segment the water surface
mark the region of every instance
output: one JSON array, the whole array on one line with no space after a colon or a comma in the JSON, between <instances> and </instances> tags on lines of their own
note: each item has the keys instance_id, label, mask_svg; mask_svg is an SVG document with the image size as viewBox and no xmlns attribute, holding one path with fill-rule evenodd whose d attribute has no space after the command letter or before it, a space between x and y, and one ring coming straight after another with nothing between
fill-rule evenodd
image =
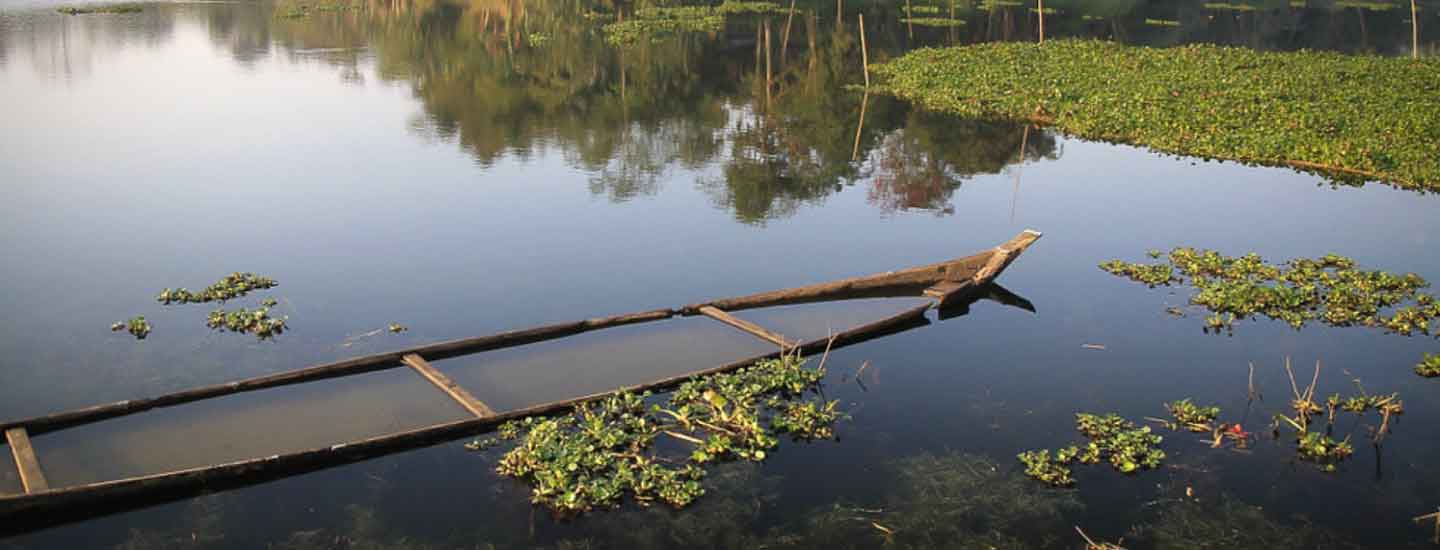
<instances>
[{"instance_id":1,"label":"water surface","mask_svg":"<svg viewBox=\"0 0 1440 550\"><path fill-rule=\"evenodd\" d=\"M1101 273L1096 263L1183 244L1282 259L1339 252L1371 268L1439 277L1437 198L1380 185L1340 186L1314 174L1158 155L1138 148L1082 141L1017 124L954 119L845 89L861 80L854 15L864 9L872 62L924 45L1033 39L1038 28L1024 6L963 7L961 29L909 28L896 5L850 3L838 27L833 4L800 4L785 47L771 52L769 84L755 44L760 18L733 18L724 31L614 48L585 13L614 11L605 3L374 3L360 10L285 20L261 3L147 4L142 14L65 17L28 0L0 11L0 254L0 418L20 417L209 384L430 341L681 304L929 263L986 249L1029 227L1047 234L1000 279L1035 312L983 300L958 316L834 353L825 393L851 413L836 442L786 445L762 466L721 468L706 506L693 512L619 511L560 522L530 508L526 488L493 475L494 455L467 454L457 442L267 484L11 537L4 548L242 548L402 547L545 546L678 546L684 533L724 532L709 544L745 546L776 532L790 532L836 503L875 508L896 492L895 461L924 452L968 452L1013 469L1015 452L1070 442L1075 410L1158 416L1161 402L1188 396L1242 414L1249 362L1268 399L1245 417L1246 428L1261 430L1289 392L1281 362L1325 363L1320 391L1399 390L1408 410L1378 456L1364 442L1366 422L1351 427L1359 453L1333 476L1291 461L1287 443L1265 440L1249 455L1212 450L1179 434L1165 444L1175 467L1126 478L1099 467L1080 470L1081 511L1066 519L1110 540L1156 518L1154 509L1189 485L1204 499L1234 498L1288 529L1309 521L1360 547L1425 547L1428 533L1408 520L1436 506L1437 390L1409 369L1436 342L1368 331L1243 322L1232 337L1202 334L1200 317L1174 318L1163 311L1184 299ZM313 447L455 418L460 411L403 368L324 386L306 385L195 404L35 438L54 480L71 483ZM502 409L700 368L770 349L726 326L688 318L436 363L481 398ZM1320 5L1218 9L1195 2L1078 3L1046 21L1049 36L1091 36L1159 46L1202 41L1278 50L1306 48L1408 56L1409 10ZM163 307L151 299L163 287L199 288L235 270L269 274L292 329L271 342L204 328L205 305ZM892 300L747 311L740 315L797 338L812 338L904 308ZM143 313L156 329L144 342L107 330L110 323ZM1422 11L1422 50L1436 49L1434 5ZM0 468L0 492L18 490L9 465ZM1077 541L1065 524L1052 533L1060 546ZM400 335L378 330L395 321L411 327ZM787 18L768 21L777 42ZM848 543L880 547L879 535Z\"/></svg>"}]
</instances>

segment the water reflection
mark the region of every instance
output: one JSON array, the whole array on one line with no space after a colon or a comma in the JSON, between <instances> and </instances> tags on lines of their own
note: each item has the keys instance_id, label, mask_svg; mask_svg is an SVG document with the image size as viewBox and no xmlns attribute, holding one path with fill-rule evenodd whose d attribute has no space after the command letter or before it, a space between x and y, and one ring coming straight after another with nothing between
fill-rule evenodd
<instances>
[{"instance_id":1,"label":"water reflection","mask_svg":"<svg viewBox=\"0 0 1440 550\"><path fill-rule=\"evenodd\" d=\"M371 2L364 9L292 19L275 17L266 5L153 6L131 17L30 17L31 32L0 36L0 52L20 47L39 73L66 78L87 73L96 59L134 43L156 45L170 40L177 17L198 19L211 42L243 67L253 67L276 49L291 60L313 59L339 68L342 82L363 86L372 67L379 79L409 87L425 112L412 123L413 132L428 140L454 140L483 167L511 157L524 161L552 151L588 175L590 193L618 202L660 192L666 180L691 180L742 223L759 223L788 215L847 186L864 183L872 204L886 213L920 210L944 215L955 210L950 198L968 176L997 173L1016 161L1059 158L1051 135L1012 124L956 121L926 115L886 98L863 98L845 87L859 81L857 28L833 16L835 7L825 2L800 4L795 15L731 17L723 31L612 48L598 28L608 17L625 17L631 6L586 2L476 0L468 2ZM1408 48L1406 10L1330 1L1296 6L1284 0L1224 3L1124 0L1054 0L1046 23L1049 36L1088 36L1159 45L1204 41L1271 49L1316 48L1396 54ZM916 46L994 40L1032 40L1039 22L1028 6L1007 2L915 2L916 15L949 16L965 25L937 28L905 22L903 7L866 6L871 60L883 60ZM762 29L772 28L778 43L762 49Z\"/></svg>"}]
</instances>

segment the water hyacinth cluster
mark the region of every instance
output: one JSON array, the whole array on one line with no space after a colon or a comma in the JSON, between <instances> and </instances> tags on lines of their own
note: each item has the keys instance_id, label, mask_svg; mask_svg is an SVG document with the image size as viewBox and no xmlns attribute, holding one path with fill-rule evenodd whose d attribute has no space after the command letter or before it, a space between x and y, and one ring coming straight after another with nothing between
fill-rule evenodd
<instances>
[{"instance_id":1,"label":"water hyacinth cluster","mask_svg":"<svg viewBox=\"0 0 1440 550\"><path fill-rule=\"evenodd\" d=\"M146 320L144 316L137 316L123 322L118 322L111 325L111 330L116 332L124 330L128 332L138 340L143 340L150 333L152 328L150 323Z\"/></svg>"},{"instance_id":2,"label":"water hyacinth cluster","mask_svg":"<svg viewBox=\"0 0 1440 550\"><path fill-rule=\"evenodd\" d=\"M214 301L224 302L233 299L242 297L253 291L269 289L279 285L274 279L247 272L234 272L224 277L215 283L198 292L192 292L184 288L165 288L157 297L157 301L165 305L179 304L206 303Z\"/></svg>"},{"instance_id":3,"label":"water hyacinth cluster","mask_svg":"<svg viewBox=\"0 0 1440 550\"><path fill-rule=\"evenodd\" d=\"M1100 264L1101 270L1152 286L1189 284L1196 290L1189 303L1210 311L1205 327L1207 331L1233 330L1234 321L1260 316L1283 321L1298 329L1314 321L1333 326L1358 326L1377 327L1396 334L1409 335L1416 333L1440 336L1440 326L1432 327L1432 321L1440 317L1440 303L1431 295L1419 291L1429 286L1426 280L1413 273L1401 275L1375 270L1359 270L1352 259L1333 254L1314 259L1300 258L1278 265L1268 264L1255 253L1237 257L1226 256L1214 251L1180 247L1169 252L1164 264L1138 264L1112 260Z\"/></svg>"},{"instance_id":4,"label":"water hyacinth cluster","mask_svg":"<svg viewBox=\"0 0 1440 550\"><path fill-rule=\"evenodd\" d=\"M128 3L124 4L93 5L85 6L65 6L57 8L56 12L68 15L101 14L122 14L139 13L143 11L143 7L138 4L133 4Z\"/></svg>"},{"instance_id":5,"label":"water hyacinth cluster","mask_svg":"<svg viewBox=\"0 0 1440 550\"><path fill-rule=\"evenodd\" d=\"M628 495L642 505L660 502L682 508L704 494L702 465L729 460L763 461L785 435L799 441L834 437L833 426L842 416L835 401L823 402L806 399L805 395L817 387L824 375L823 366L809 370L798 356L788 355L737 371L686 381L661 404L651 394L617 393L597 401L579 405L571 415L547 419L531 418L508 422L498 430L496 439L477 440L466 447L481 451L511 439L516 445L499 460L498 473L519 479L532 486L532 501L563 515L616 506ZM660 452L657 440L680 446L681 452Z\"/></svg>"},{"instance_id":6,"label":"water hyacinth cluster","mask_svg":"<svg viewBox=\"0 0 1440 550\"><path fill-rule=\"evenodd\" d=\"M1043 43L1001 42L916 50L870 69L879 90L928 108L974 118L1034 121L1088 139L1130 143L1179 154L1295 167L1325 172L1338 181L1383 180L1405 188L1440 190L1440 149L1434 137L1440 129L1440 58L1405 59L1309 51L1273 52L1201 44L1156 48L1090 40L1056 40ZM1174 25L1172 20L1147 20L1147 24Z\"/></svg>"},{"instance_id":7,"label":"water hyacinth cluster","mask_svg":"<svg viewBox=\"0 0 1440 550\"><path fill-rule=\"evenodd\" d=\"M196 293L184 288L165 288L157 297L157 301L165 305L189 304L215 302L222 302L243 297L254 291L269 289L279 285L274 279L247 272L234 272ZM282 333L287 327L285 317L278 318L270 316L270 308L279 304L274 298L265 298L261 303L261 307L251 310L244 308L236 310L215 309L209 313L205 324L211 329L256 335L261 340L266 340ZM150 326L142 315L123 323L116 323L111 327L112 331L127 330L138 339L144 339L150 332Z\"/></svg>"},{"instance_id":8,"label":"water hyacinth cluster","mask_svg":"<svg viewBox=\"0 0 1440 550\"><path fill-rule=\"evenodd\" d=\"M902 18L900 22L912 25L928 27L959 27L964 26L968 23L963 19L939 17L912 17L908 18Z\"/></svg>"},{"instance_id":9,"label":"water hyacinth cluster","mask_svg":"<svg viewBox=\"0 0 1440 550\"><path fill-rule=\"evenodd\" d=\"M1162 422L1166 427L1173 430L1185 430L1197 433L1213 431L1213 422L1220 416L1221 409L1217 406L1202 407L1194 404L1189 398L1163 404L1174 420Z\"/></svg>"},{"instance_id":10,"label":"water hyacinth cluster","mask_svg":"<svg viewBox=\"0 0 1440 550\"><path fill-rule=\"evenodd\" d=\"M1303 461L1313 463L1323 471L1328 472L1334 472L1338 470L1338 464L1353 454L1353 448L1348 440L1336 441L1329 436L1318 432L1307 432L1299 435L1297 442L1297 458Z\"/></svg>"},{"instance_id":11,"label":"water hyacinth cluster","mask_svg":"<svg viewBox=\"0 0 1440 550\"><path fill-rule=\"evenodd\" d=\"M1426 353L1422 361L1415 366L1414 371L1421 376L1429 378L1440 376L1440 354L1433 354Z\"/></svg>"},{"instance_id":12,"label":"water hyacinth cluster","mask_svg":"<svg viewBox=\"0 0 1440 550\"><path fill-rule=\"evenodd\" d=\"M1115 470L1127 474L1146 469L1157 469L1166 456L1158 447L1163 438L1152 433L1149 427L1141 427L1115 414L1098 415L1086 413L1076 413L1076 429L1091 440L1086 444L1068 446L1054 451L1053 458L1049 450L1025 451L1016 457L1025 465L1025 473L1031 477L1054 486L1068 486L1074 483L1071 467L1074 463L1095 464L1103 460L1109 461Z\"/></svg>"},{"instance_id":13,"label":"water hyacinth cluster","mask_svg":"<svg viewBox=\"0 0 1440 550\"><path fill-rule=\"evenodd\" d=\"M642 39L659 40L684 32L717 32L723 29L728 15L778 13L784 11L780 5L769 2L747 1L727 1L717 6L695 6L649 7L637 9L630 19L607 24L602 28L607 42L616 45L631 44Z\"/></svg>"},{"instance_id":14,"label":"water hyacinth cluster","mask_svg":"<svg viewBox=\"0 0 1440 550\"><path fill-rule=\"evenodd\" d=\"M225 329L231 332L253 334L260 340L266 340L284 332L286 325L286 318L278 318L270 316L268 307L263 307L253 310L243 308L228 311L223 309L212 310L207 317L206 324L209 328L217 330Z\"/></svg>"}]
</instances>

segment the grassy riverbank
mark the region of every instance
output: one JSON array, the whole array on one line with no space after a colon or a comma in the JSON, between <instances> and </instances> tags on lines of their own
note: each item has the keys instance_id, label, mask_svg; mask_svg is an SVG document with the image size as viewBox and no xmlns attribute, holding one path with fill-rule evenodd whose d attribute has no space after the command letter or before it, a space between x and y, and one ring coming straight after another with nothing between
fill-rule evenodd
<instances>
[{"instance_id":1,"label":"grassy riverbank","mask_svg":"<svg viewBox=\"0 0 1440 550\"><path fill-rule=\"evenodd\" d=\"M1160 49L1086 40L1063 40L1044 43L994 43L916 51L872 69L883 91L930 108L970 117L1032 120L1080 137L1137 144L1172 153L1329 171L1342 178L1382 180L1407 188L1440 191L1440 59L1416 60L1315 52L1278 53L1202 45Z\"/></svg>"}]
</instances>

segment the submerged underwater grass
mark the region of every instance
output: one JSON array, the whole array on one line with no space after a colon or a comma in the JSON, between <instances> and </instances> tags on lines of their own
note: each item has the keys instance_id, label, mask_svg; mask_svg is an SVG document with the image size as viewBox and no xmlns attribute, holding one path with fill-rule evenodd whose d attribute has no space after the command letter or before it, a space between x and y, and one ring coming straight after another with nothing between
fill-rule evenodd
<instances>
[{"instance_id":1,"label":"submerged underwater grass","mask_svg":"<svg viewBox=\"0 0 1440 550\"><path fill-rule=\"evenodd\" d=\"M870 68L882 91L933 109L971 117L1032 120L1084 138L1138 144L1169 153L1350 173L1340 179L1378 179L1411 189L1440 190L1440 58L1415 60L1316 52L1266 52L1208 45L1154 48L1087 40L1059 40L1038 44L1005 42L919 50Z\"/></svg>"}]
</instances>

